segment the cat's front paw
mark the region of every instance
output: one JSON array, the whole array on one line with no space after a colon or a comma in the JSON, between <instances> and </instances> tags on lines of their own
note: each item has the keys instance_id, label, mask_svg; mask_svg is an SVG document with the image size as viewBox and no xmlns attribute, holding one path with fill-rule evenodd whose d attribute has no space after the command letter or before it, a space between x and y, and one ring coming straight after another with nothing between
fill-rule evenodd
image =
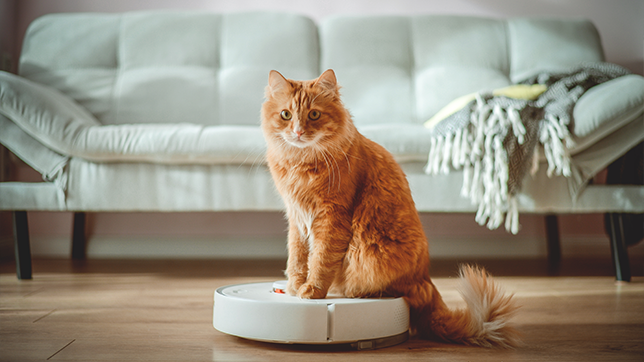
<instances>
[{"instance_id":1,"label":"cat's front paw","mask_svg":"<svg viewBox=\"0 0 644 362\"><path fill-rule=\"evenodd\" d=\"M289 279L287 283L286 284L286 293L290 295L297 295L297 292L300 287L304 283L298 283Z\"/></svg>"},{"instance_id":2,"label":"cat's front paw","mask_svg":"<svg viewBox=\"0 0 644 362\"><path fill-rule=\"evenodd\" d=\"M305 277L303 278L295 276L288 278L287 286L286 291L289 295L291 295L295 296L300 288L306 281Z\"/></svg>"},{"instance_id":3,"label":"cat's front paw","mask_svg":"<svg viewBox=\"0 0 644 362\"><path fill-rule=\"evenodd\" d=\"M297 296L302 299L322 299L326 297L327 291L317 287L310 283L305 283L298 289Z\"/></svg>"}]
</instances>

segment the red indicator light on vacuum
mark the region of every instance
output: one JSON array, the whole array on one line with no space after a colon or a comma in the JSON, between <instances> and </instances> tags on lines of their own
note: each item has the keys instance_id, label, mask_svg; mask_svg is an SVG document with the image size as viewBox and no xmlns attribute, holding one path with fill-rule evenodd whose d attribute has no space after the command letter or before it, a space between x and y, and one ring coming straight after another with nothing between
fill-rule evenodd
<instances>
[{"instance_id":1,"label":"red indicator light on vacuum","mask_svg":"<svg viewBox=\"0 0 644 362\"><path fill-rule=\"evenodd\" d=\"M286 289L287 281L277 281L273 283L272 290L274 293L281 294L286 294Z\"/></svg>"}]
</instances>

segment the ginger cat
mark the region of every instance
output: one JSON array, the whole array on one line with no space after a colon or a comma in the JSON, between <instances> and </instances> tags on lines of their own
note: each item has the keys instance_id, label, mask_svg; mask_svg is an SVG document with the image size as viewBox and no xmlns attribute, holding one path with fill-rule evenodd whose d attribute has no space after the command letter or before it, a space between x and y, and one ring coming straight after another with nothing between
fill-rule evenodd
<instances>
[{"instance_id":1,"label":"ginger cat","mask_svg":"<svg viewBox=\"0 0 644 362\"><path fill-rule=\"evenodd\" d=\"M288 238L287 293L309 299L325 298L329 292L351 297L404 297L409 306L412 331L425 338L438 337L443 340L474 345L511 347L520 342L517 333L507 323L517 308L511 295L506 295L484 270L468 266L461 267L462 293L469 308L462 310L449 310L430 279L428 245L405 175L392 156L382 147L359 133L340 98L339 89L334 72L328 69L319 78L308 81L286 80L278 71L271 71L261 112L263 132L267 142L267 161L276 186L286 205L289 227Z\"/></svg>"}]
</instances>

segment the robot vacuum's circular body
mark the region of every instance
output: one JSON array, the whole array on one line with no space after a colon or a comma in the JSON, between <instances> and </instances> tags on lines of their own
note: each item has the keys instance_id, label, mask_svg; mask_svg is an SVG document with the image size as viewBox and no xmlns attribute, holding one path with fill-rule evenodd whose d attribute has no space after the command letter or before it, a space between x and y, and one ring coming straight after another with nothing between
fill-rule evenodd
<instances>
[{"instance_id":1,"label":"robot vacuum's circular body","mask_svg":"<svg viewBox=\"0 0 644 362\"><path fill-rule=\"evenodd\" d=\"M409 310L405 301L401 298L364 299L336 298L332 296L322 299L307 300L284 294L286 281L234 285L218 288L214 294L213 326L219 331L236 336L254 340L277 343L326 344L350 344L359 349L368 349L385 347L403 342L408 338L409 320Z\"/></svg>"}]
</instances>

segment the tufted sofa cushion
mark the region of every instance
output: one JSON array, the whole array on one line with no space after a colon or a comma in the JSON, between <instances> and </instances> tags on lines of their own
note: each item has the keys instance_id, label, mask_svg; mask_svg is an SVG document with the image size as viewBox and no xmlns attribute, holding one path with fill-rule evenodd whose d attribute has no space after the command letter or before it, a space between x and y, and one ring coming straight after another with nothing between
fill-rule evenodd
<instances>
[{"instance_id":1,"label":"tufted sofa cushion","mask_svg":"<svg viewBox=\"0 0 644 362\"><path fill-rule=\"evenodd\" d=\"M321 25L321 68L334 68L344 87L344 99L354 116L357 124L378 123L408 123L421 124L454 99L470 93L504 87L541 71L562 71L581 62L601 61L603 57L598 35L591 23L585 20L519 19L502 20L459 16L432 15L409 17L351 17L343 16L329 19Z\"/></svg>"},{"instance_id":2,"label":"tufted sofa cushion","mask_svg":"<svg viewBox=\"0 0 644 362\"><path fill-rule=\"evenodd\" d=\"M318 76L319 60L317 27L310 19L296 15L269 13L245 13L223 14L192 12L163 12L156 11L119 14L51 14L38 19L29 26L20 62L20 78L7 73L0 74L3 113L26 133L61 154L101 162L123 161L180 164L254 164L262 161L265 145L259 125L259 114L268 72L272 69L279 69L294 78L310 79ZM19 153L27 150L12 149Z\"/></svg>"},{"instance_id":3,"label":"tufted sofa cushion","mask_svg":"<svg viewBox=\"0 0 644 362\"><path fill-rule=\"evenodd\" d=\"M315 24L308 18L296 15L269 13L247 13L219 14L199 12L160 12L156 11L119 14L53 14L42 17L33 22L28 31L21 58L20 71L21 76L58 89L88 110L104 125L140 123L168 124L187 123L206 125L258 125L260 108L268 72L272 69L279 69L293 78L315 78L319 68L318 36Z\"/></svg>"},{"instance_id":4,"label":"tufted sofa cushion","mask_svg":"<svg viewBox=\"0 0 644 362\"><path fill-rule=\"evenodd\" d=\"M333 68L343 86L344 100L360 130L404 160L426 161L430 132L420 126L456 98L469 94L504 87L544 71L564 72L585 62L603 62L603 51L598 33L592 23L583 19L522 18L496 19L456 16L430 15L409 17L387 16L343 16L328 19L320 25L322 69ZM571 151L572 155L584 150L598 140L635 119L644 109L644 77L633 75L608 82L591 90L581 97L574 111L574 132L578 144Z\"/></svg>"},{"instance_id":5,"label":"tufted sofa cushion","mask_svg":"<svg viewBox=\"0 0 644 362\"><path fill-rule=\"evenodd\" d=\"M263 13L240 13L226 14L154 11L119 14L51 14L38 19L28 29L19 70L25 80L2 74L3 114L24 132L61 155L101 162L121 161L178 164L255 164L262 161L265 146L259 126L259 114L268 72L273 68L294 79L312 79L325 69L333 67L343 88L343 99L353 115L355 123L363 134L386 147L401 162L426 162L431 131L421 125L455 98L477 91L498 88L512 84L541 71L562 71L582 62L603 60L602 49L595 27L587 20L522 18L504 20L456 16L345 16L327 19L317 27L309 18L291 14ZM593 88L580 99L574 111L574 131L578 139L573 155L636 118L644 108L644 78L631 75ZM12 150L25 155L28 150Z\"/></svg>"}]
</instances>

